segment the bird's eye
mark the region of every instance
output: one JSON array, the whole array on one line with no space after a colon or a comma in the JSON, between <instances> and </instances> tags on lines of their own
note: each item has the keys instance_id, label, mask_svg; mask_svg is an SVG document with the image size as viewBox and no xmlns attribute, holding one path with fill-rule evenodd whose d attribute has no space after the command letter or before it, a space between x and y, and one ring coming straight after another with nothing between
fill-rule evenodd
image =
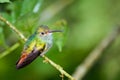
<instances>
[{"instance_id":1,"label":"bird's eye","mask_svg":"<svg viewBox=\"0 0 120 80\"><path fill-rule=\"evenodd\" d=\"M41 35L44 35L46 33L42 32L41 31Z\"/></svg>"}]
</instances>

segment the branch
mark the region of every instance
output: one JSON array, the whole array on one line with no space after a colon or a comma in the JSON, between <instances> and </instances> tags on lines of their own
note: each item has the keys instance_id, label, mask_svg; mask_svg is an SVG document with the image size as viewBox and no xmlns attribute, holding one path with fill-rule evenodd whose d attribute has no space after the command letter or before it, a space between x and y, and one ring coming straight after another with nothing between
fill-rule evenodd
<instances>
[{"instance_id":1,"label":"branch","mask_svg":"<svg viewBox=\"0 0 120 80\"><path fill-rule=\"evenodd\" d=\"M74 78L65 71L62 69L62 67L58 65L44 55L42 56L47 62L48 60L48 63L52 65L54 67L62 74L69 78L70 80L74 80ZM1 16L0 15L0 20L7 24L9 28L10 27L14 32L18 33L16 34L20 36L19 37L25 41L27 40L21 32L15 28L16 27L11 24L11 23Z\"/></svg>"},{"instance_id":2,"label":"branch","mask_svg":"<svg viewBox=\"0 0 120 80\"><path fill-rule=\"evenodd\" d=\"M73 75L73 76L76 80L80 80L86 75L89 70L95 63L100 57L101 56L103 51L108 47L109 47L110 43L111 45L113 41L117 38L120 33L120 27L116 27L118 28L115 27L115 28L107 37L101 41L101 42L88 56L84 61L83 63L79 65Z\"/></svg>"}]
</instances>

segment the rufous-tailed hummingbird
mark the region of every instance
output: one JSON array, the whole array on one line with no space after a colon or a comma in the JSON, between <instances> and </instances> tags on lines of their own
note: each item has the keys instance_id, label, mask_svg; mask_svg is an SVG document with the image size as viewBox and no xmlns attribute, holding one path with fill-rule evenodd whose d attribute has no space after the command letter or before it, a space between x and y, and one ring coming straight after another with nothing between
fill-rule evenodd
<instances>
[{"instance_id":1,"label":"rufous-tailed hummingbird","mask_svg":"<svg viewBox=\"0 0 120 80\"><path fill-rule=\"evenodd\" d=\"M29 37L24 46L24 48L22 52L22 54L20 58L17 62L16 64L16 68L18 69L22 68L26 66L32 62L34 60L40 55L41 56L45 54L51 47L53 43L53 38L52 33L55 32L61 32L61 30L51 30L47 27L49 26L42 25L39 27L38 28L35 32L36 33L32 34L33 35Z\"/></svg>"}]
</instances>

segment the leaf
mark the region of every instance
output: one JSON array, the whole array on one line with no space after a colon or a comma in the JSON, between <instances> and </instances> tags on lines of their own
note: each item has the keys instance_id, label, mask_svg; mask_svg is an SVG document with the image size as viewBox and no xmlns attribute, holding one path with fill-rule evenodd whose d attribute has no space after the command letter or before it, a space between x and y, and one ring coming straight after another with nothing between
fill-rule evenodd
<instances>
[{"instance_id":1,"label":"leaf","mask_svg":"<svg viewBox=\"0 0 120 80\"><path fill-rule=\"evenodd\" d=\"M28 0L24 0L23 4L22 2L21 15L22 15L26 14L30 12L30 13L33 12L33 13L38 11L40 8L40 7L42 0L34 0L32 1ZM36 8L36 9L35 10L35 8Z\"/></svg>"},{"instance_id":2,"label":"leaf","mask_svg":"<svg viewBox=\"0 0 120 80\"><path fill-rule=\"evenodd\" d=\"M54 41L58 48L61 53L62 49L63 45L64 46L67 36L67 30L68 32L67 27L68 29L67 24L65 20L59 20L61 21L57 21L52 27L51 25L52 30L62 30L64 32L55 33L53 34L54 38Z\"/></svg>"},{"instance_id":3,"label":"leaf","mask_svg":"<svg viewBox=\"0 0 120 80\"><path fill-rule=\"evenodd\" d=\"M1 3L11 2L9 0L0 0L0 4Z\"/></svg>"},{"instance_id":4,"label":"leaf","mask_svg":"<svg viewBox=\"0 0 120 80\"><path fill-rule=\"evenodd\" d=\"M15 1L11 4L7 5L6 9L12 13L9 13L11 20L12 23L15 23L18 18L20 17L20 13L22 2L21 0L16 0L18 1Z\"/></svg>"}]
</instances>

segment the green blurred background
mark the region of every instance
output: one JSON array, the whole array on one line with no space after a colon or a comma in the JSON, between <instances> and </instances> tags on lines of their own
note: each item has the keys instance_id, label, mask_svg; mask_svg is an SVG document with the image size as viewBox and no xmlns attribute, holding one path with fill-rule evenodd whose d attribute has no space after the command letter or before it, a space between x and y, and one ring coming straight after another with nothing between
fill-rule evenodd
<instances>
[{"instance_id":1,"label":"green blurred background","mask_svg":"<svg viewBox=\"0 0 120 80\"><path fill-rule=\"evenodd\" d=\"M61 26L63 27L59 29L64 29L65 33L61 37L59 34L55 34L55 38L53 47L47 52L46 56L47 56L56 63L62 66L68 73L72 74L76 68L87 56L106 35L111 32L113 28L117 24L119 24L120 16L120 0L12 0L9 2L3 2L6 1L10 1L8 0L0 0L0 14L14 25L15 25L17 29L21 31L26 37L30 36L38 26L42 24L49 25L49 27L54 29L57 26ZM12 46L18 42L21 44L20 46L9 54L2 58L0 58L0 80L61 80L61 79L59 75L61 74L54 68L51 65L43 63L43 59L42 58L38 58L28 66L20 70L16 70L15 64L20 55L23 48L24 43L8 26L4 23L0 21L0 52L1 54ZM109 48L106 49L101 57L84 78L83 80L120 80L120 37L118 37ZM69 80L66 77L65 80Z\"/></svg>"}]
</instances>

